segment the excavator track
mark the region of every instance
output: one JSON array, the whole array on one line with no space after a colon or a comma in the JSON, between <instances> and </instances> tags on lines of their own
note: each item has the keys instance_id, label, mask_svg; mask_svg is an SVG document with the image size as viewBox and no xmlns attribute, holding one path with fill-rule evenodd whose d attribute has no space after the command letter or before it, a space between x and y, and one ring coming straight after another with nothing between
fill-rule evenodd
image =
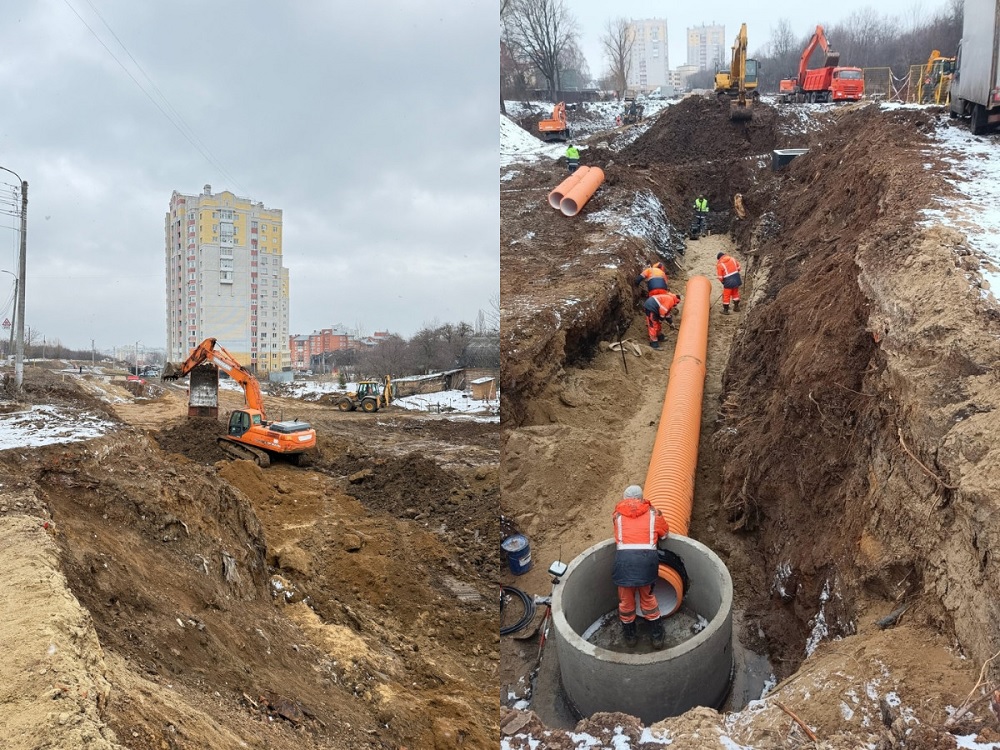
<instances>
[{"instance_id":1,"label":"excavator track","mask_svg":"<svg viewBox=\"0 0 1000 750\"><path fill-rule=\"evenodd\" d=\"M224 437L218 437L217 441L222 450L233 458L251 460L262 468L267 468L270 464L270 457L268 453L260 449L230 440Z\"/></svg>"}]
</instances>

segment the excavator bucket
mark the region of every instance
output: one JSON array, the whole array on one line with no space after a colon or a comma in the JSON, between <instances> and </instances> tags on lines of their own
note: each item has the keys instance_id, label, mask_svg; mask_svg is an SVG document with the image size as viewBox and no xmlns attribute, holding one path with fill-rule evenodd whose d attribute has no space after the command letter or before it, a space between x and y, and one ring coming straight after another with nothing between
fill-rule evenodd
<instances>
[{"instance_id":1,"label":"excavator bucket","mask_svg":"<svg viewBox=\"0 0 1000 750\"><path fill-rule=\"evenodd\" d=\"M164 380L173 380L178 379L181 367L173 363L167 362L162 370L161 379Z\"/></svg>"},{"instance_id":2,"label":"excavator bucket","mask_svg":"<svg viewBox=\"0 0 1000 750\"><path fill-rule=\"evenodd\" d=\"M832 50L827 50L826 55L823 67L835 67L839 65L840 53Z\"/></svg>"},{"instance_id":3,"label":"excavator bucket","mask_svg":"<svg viewBox=\"0 0 1000 750\"><path fill-rule=\"evenodd\" d=\"M752 107L751 100L744 96L730 100L730 119L734 121L746 121L752 119Z\"/></svg>"}]
</instances>

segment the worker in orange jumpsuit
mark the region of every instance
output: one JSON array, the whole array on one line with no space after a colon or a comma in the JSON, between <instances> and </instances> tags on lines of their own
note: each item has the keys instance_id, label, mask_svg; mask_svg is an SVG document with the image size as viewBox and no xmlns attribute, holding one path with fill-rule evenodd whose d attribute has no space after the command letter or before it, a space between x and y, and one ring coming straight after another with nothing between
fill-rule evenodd
<instances>
[{"instance_id":1,"label":"worker in orange jumpsuit","mask_svg":"<svg viewBox=\"0 0 1000 750\"><path fill-rule=\"evenodd\" d=\"M658 575L659 558L657 551L658 542L668 536L669 528L666 518L644 498L642 488L636 484L625 488L622 500L616 505L613 515L614 535L616 546L613 581L618 588L619 606L618 612L626 645L633 646L637 643L636 610L636 598L638 597L639 615L651 624L651 639L656 649L663 648L665 636L654 588Z\"/></svg>"},{"instance_id":2,"label":"worker in orange jumpsuit","mask_svg":"<svg viewBox=\"0 0 1000 750\"><path fill-rule=\"evenodd\" d=\"M740 287L742 283L740 272L741 268L739 263L732 257L720 251L717 256L717 276L723 287L723 313L728 315L731 301L736 312L740 311Z\"/></svg>"},{"instance_id":3,"label":"worker in orange jumpsuit","mask_svg":"<svg viewBox=\"0 0 1000 750\"><path fill-rule=\"evenodd\" d=\"M665 269L665 265L660 261L646 268L637 276L635 283L638 287L645 281L648 295L663 294L669 292L668 281L668 276Z\"/></svg>"},{"instance_id":4,"label":"worker in orange jumpsuit","mask_svg":"<svg viewBox=\"0 0 1000 750\"><path fill-rule=\"evenodd\" d=\"M646 313L647 330L650 340L650 346L655 349L659 349L659 342L665 338L662 332L662 320L672 325L672 311L681 300L680 295L667 291L662 294L652 294L648 297L643 306Z\"/></svg>"}]
</instances>

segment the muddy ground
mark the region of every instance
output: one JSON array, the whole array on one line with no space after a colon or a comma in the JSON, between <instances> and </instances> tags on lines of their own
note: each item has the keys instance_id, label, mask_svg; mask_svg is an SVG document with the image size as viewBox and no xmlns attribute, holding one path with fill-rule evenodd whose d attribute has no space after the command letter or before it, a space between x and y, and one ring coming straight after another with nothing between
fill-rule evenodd
<instances>
[{"instance_id":1,"label":"muddy ground","mask_svg":"<svg viewBox=\"0 0 1000 750\"><path fill-rule=\"evenodd\" d=\"M547 208L544 195L566 175L560 165L516 165L501 187L501 258L503 367L502 506L508 528L528 534L536 569L504 581L541 596L549 592L548 564L557 557L568 562L587 546L610 536L610 514L623 487L644 477L665 389L674 336L657 353L648 348L632 279L646 260L667 259L675 291L693 274L707 274L715 283L692 535L723 557L735 581L735 620L741 644L770 660L777 687L751 709L718 713L703 708L664 723L677 741L705 731L756 747L793 747L805 738L778 701L808 723L827 747L956 747L953 732L999 740L997 719L984 699L956 726L945 723L972 690L983 664L1000 650L997 610L1000 576L992 550L1000 532L997 498L1000 461L989 415L998 405L996 366L1000 356L997 304L979 288L978 260L959 232L924 222L918 212L949 193L947 169L927 145L948 121L935 112L860 108L758 108L750 125L733 125L711 100L689 99L667 110L635 142L618 152L592 142L583 161L604 166L608 180L577 219L568 219ZM504 711L500 720L510 748L547 729L545 747L573 747L557 729L573 727L554 694L530 690L538 664L538 636L502 638L501 702L529 701L534 713ZM723 318L713 263L719 250L731 251L745 267L744 312ZM679 245L697 190L704 190L713 208L713 236ZM644 226L630 211L640 194L653 193L668 228ZM771 148L807 147L811 150L778 173L771 171ZM608 742L625 718L596 717L581 728ZM640 355L622 356L601 344L623 337L640 343ZM741 193L749 214L741 221L730 211L734 194ZM985 684L996 688L1000 670L992 661L984 670ZM884 631L875 621L901 610L895 625Z\"/></svg>"},{"instance_id":2,"label":"muddy ground","mask_svg":"<svg viewBox=\"0 0 1000 750\"><path fill-rule=\"evenodd\" d=\"M95 395L113 390L90 380L29 369L21 402L84 405L118 424L109 436L85 442L0 452L0 522L9 620L0 630L6 658L1 669L5 708L0 725L5 747L126 748L141 750L213 748L495 748L498 734L495 691L500 665L494 588L498 579L498 429L495 423L449 422L390 408L375 415L346 413L289 399L266 398L269 415L304 418L318 429L318 451L307 469L280 462L264 470L249 462L224 460L213 441L222 423L187 419L184 391L171 388L141 400L117 388L113 407ZM224 410L242 405L242 395L222 392Z\"/></svg>"}]
</instances>

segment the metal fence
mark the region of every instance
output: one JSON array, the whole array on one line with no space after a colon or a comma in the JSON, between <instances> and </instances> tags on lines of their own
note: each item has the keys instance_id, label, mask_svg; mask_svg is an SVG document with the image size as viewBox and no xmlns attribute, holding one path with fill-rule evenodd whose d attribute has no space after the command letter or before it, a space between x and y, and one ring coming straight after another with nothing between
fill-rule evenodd
<instances>
[{"instance_id":1,"label":"metal fence","mask_svg":"<svg viewBox=\"0 0 1000 750\"><path fill-rule=\"evenodd\" d=\"M915 103L946 105L950 100L950 90L951 74L941 74L936 71L928 74L924 65L911 65L909 69L906 102Z\"/></svg>"},{"instance_id":2,"label":"metal fence","mask_svg":"<svg viewBox=\"0 0 1000 750\"><path fill-rule=\"evenodd\" d=\"M863 68L865 98L886 101L897 101L895 94L894 80L891 69L887 67Z\"/></svg>"}]
</instances>

